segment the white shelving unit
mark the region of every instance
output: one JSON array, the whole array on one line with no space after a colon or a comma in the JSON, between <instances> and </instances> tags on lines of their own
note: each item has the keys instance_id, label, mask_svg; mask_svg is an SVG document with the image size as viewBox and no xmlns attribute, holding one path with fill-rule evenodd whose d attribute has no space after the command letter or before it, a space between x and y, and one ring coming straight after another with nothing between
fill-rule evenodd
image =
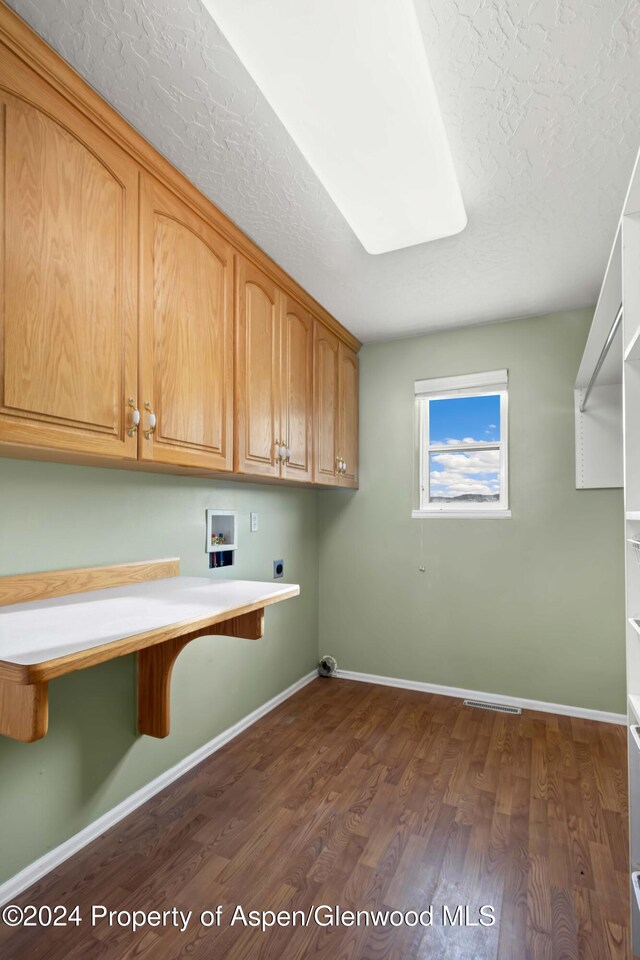
<instances>
[{"instance_id":1,"label":"white shelving unit","mask_svg":"<svg viewBox=\"0 0 640 960\"><path fill-rule=\"evenodd\" d=\"M624 361L636 361L640 360L640 326L633 335L631 340L625 350L624 355Z\"/></svg>"},{"instance_id":2,"label":"white shelving unit","mask_svg":"<svg viewBox=\"0 0 640 960\"><path fill-rule=\"evenodd\" d=\"M612 341L608 342L622 299L622 229L618 226L574 389L576 474L576 489L623 487L622 387L623 338L620 322L616 327Z\"/></svg>"},{"instance_id":3,"label":"white shelving unit","mask_svg":"<svg viewBox=\"0 0 640 960\"><path fill-rule=\"evenodd\" d=\"M580 487L615 486L611 481L621 468L625 507L625 597L628 742L631 942L633 957L640 957L640 735L637 729L640 723L640 174L637 160L622 212L576 384L576 485ZM621 303L622 319L615 336L611 336ZM606 456L612 462L603 470L597 461ZM588 388L590 395L586 408L579 412ZM619 406L615 392L621 384ZM621 440L622 458L618 457L618 445Z\"/></svg>"},{"instance_id":4,"label":"white shelving unit","mask_svg":"<svg viewBox=\"0 0 640 960\"><path fill-rule=\"evenodd\" d=\"M627 668L629 781L630 892L631 912L632 950L634 956L640 955L640 889L638 882L640 867L640 751L637 738L631 731L640 723L640 274L640 184L636 165L621 219L622 252L623 358L623 426L626 557Z\"/></svg>"}]
</instances>

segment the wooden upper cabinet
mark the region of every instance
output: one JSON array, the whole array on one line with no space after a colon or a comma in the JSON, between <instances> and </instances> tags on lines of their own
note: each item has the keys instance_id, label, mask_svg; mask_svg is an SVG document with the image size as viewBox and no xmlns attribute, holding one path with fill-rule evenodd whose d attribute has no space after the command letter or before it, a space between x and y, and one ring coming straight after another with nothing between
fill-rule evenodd
<instances>
[{"instance_id":1,"label":"wooden upper cabinet","mask_svg":"<svg viewBox=\"0 0 640 960\"><path fill-rule=\"evenodd\" d=\"M340 478L341 486L357 487L358 483L358 356L341 341L339 347L338 404L338 455L342 462L342 470Z\"/></svg>"},{"instance_id":2,"label":"wooden upper cabinet","mask_svg":"<svg viewBox=\"0 0 640 960\"><path fill-rule=\"evenodd\" d=\"M358 487L358 359L356 353L349 348L321 323L317 321L315 327L315 456L314 479L316 483L334 486Z\"/></svg>"},{"instance_id":3,"label":"wooden upper cabinet","mask_svg":"<svg viewBox=\"0 0 640 960\"><path fill-rule=\"evenodd\" d=\"M281 298L281 386L282 396L280 426L281 439L285 449L285 457L282 462L281 477L311 482L313 478L313 357L314 325L312 316L295 300L284 293Z\"/></svg>"},{"instance_id":4,"label":"wooden upper cabinet","mask_svg":"<svg viewBox=\"0 0 640 960\"><path fill-rule=\"evenodd\" d=\"M314 339L315 365L315 433L314 482L322 484L339 486L340 482L337 466L338 450L338 403L339 339L320 322L316 322Z\"/></svg>"},{"instance_id":5,"label":"wooden upper cabinet","mask_svg":"<svg viewBox=\"0 0 640 960\"><path fill-rule=\"evenodd\" d=\"M80 462L136 459L181 471L241 474L333 486L357 485L357 355L358 342L156 152L13 13L0 2L0 446L0 454L37 456Z\"/></svg>"},{"instance_id":6,"label":"wooden upper cabinet","mask_svg":"<svg viewBox=\"0 0 640 960\"><path fill-rule=\"evenodd\" d=\"M4 79L0 94L2 266L0 274L4 281L0 319L0 334L3 347L0 371L0 441L108 456L136 458L136 438L129 435L137 382L136 249L137 233L138 171L133 160L64 99L32 73L4 47L0 52L0 74Z\"/></svg>"},{"instance_id":7,"label":"wooden upper cabinet","mask_svg":"<svg viewBox=\"0 0 640 960\"><path fill-rule=\"evenodd\" d=\"M228 243L174 194L151 177L142 174L140 196L140 415L140 459L214 470L232 470L233 388L233 252Z\"/></svg>"},{"instance_id":8,"label":"wooden upper cabinet","mask_svg":"<svg viewBox=\"0 0 640 960\"><path fill-rule=\"evenodd\" d=\"M238 473L276 477L280 475L280 448L282 444L280 433L281 400L280 381L280 291L274 282L264 273L239 254L236 258L236 342L235 469Z\"/></svg>"}]
</instances>

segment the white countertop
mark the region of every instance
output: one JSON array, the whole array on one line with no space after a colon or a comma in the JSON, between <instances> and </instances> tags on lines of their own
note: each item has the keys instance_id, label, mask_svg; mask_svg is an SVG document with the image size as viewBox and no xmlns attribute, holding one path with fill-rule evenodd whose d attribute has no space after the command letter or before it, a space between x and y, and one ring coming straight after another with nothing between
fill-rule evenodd
<instances>
[{"instance_id":1,"label":"white countertop","mask_svg":"<svg viewBox=\"0 0 640 960\"><path fill-rule=\"evenodd\" d=\"M182 577L164 579L0 607L0 660L18 665L31 665L65 656L182 622L210 618L214 623L232 617L237 610L248 605L258 608L299 592L298 585L268 582Z\"/></svg>"}]
</instances>

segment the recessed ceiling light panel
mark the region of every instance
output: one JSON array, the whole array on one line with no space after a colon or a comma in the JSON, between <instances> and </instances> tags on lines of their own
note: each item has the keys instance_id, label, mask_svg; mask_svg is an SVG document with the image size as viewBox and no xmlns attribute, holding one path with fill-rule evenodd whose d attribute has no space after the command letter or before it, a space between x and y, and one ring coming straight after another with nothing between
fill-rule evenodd
<instances>
[{"instance_id":1,"label":"recessed ceiling light panel","mask_svg":"<svg viewBox=\"0 0 640 960\"><path fill-rule=\"evenodd\" d=\"M466 216L412 0L203 0L205 5L369 254L379 254L455 234L466 226Z\"/></svg>"}]
</instances>

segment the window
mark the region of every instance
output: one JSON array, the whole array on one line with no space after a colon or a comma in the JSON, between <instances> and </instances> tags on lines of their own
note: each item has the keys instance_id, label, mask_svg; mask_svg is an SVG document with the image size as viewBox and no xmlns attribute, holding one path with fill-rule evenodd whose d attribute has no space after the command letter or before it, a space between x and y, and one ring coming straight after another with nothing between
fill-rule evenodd
<instances>
[{"instance_id":1,"label":"window","mask_svg":"<svg viewBox=\"0 0 640 960\"><path fill-rule=\"evenodd\" d=\"M420 381L415 382L417 441L417 494L412 517L509 517L508 500L507 417L507 370Z\"/></svg>"}]
</instances>

